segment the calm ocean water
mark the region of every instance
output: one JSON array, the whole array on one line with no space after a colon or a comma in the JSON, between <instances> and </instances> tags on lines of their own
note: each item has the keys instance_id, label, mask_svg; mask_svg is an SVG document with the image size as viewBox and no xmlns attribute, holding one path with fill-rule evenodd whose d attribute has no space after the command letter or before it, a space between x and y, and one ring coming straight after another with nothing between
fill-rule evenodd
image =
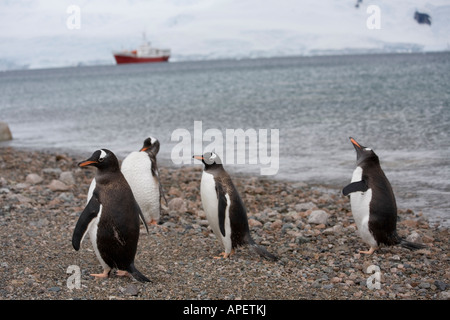
<instances>
[{"instance_id":1,"label":"calm ocean water","mask_svg":"<svg viewBox=\"0 0 450 320\"><path fill-rule=\"evenodd\" d=\"M162 142L158 161L164 166L174 165L170 154L180 141L171 141L171 134L179 128L189 132L194 146L194 121L201 121L203 132L213 128L226 139L226 129L279 129L279 154L279 171L273 178L320 184L341 188L349 182L355 166L356 154L348 138L352 136L362 144L372 148L380 158L382 167L394 188L399 208L420 211L433 221L450 226L450 53L402 54L280 58L228 61L183 62L160 64L105 66L0 72L0 120L8 123L15 139L2 145L40 149L63 149L87 155L100 148L112 149L121 159L131 151L137 150L148 135L156 136ZM228 170L235 173L242 172L259 175L262 164L250 164L248 160L246 165L225 164Z\"/></svg>"}]
</instances>

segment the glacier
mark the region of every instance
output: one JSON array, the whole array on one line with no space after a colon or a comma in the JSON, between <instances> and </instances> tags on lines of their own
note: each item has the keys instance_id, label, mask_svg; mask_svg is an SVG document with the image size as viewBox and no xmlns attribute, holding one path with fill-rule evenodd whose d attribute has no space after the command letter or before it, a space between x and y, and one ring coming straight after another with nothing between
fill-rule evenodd
<instances>
[{"instance_id":1,"label":"glacier","mask_svg":"<svg viewBox=\"0 0 450 320\"><path fill-rule=\"evenodd\" d=\"M139 45L144 31L154 46L171 48L172 54L171 61L259 58L266 57L397 52L450 51L450 0L444 0L383 0L363 1L355 8L356 0L284 0L280 1L270 0L169 0L165 1L123 0L110 1L96 0L80 4L80 29L69 29L66 24L68 17L67 8L76 1L49 0L45 1L0 1L0 70L43 68L114 64L112 50L133 49ZM367 20L372 16L367 10L369 6L377 6L380 11L380 29L367 28ZM431 26L417 23L414 19L415 10L429 14L432 18Z\"/></svg>"}]
</instances>

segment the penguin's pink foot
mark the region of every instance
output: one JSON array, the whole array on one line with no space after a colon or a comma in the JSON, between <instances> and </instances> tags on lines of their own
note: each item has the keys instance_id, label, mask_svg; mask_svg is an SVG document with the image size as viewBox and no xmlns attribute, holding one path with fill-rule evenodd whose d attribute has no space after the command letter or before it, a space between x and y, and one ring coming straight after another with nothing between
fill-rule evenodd
<instances>
[{"instance_id":1,"label":"penguin's pink foot","mask_svg":"<svg viewBox=\"0 0 450 320\"><path fill-rule=\"evenodd\" d=\"M99 279L104 278L108 278L109 276L109 270L104 270L104 272L100 274L89 274L92 276Z\"/></svg>"},{"instance_id":2,"label":"penguin's pink foot","mask_svg":"<svg viewBox=\"0 0 450 320\"><path fill-rule=\"evenodd\" d=\"M367 251L359 251L360 253L370 255L376 250L376 249L372 247Z\"/></svg>"},{"instance_id":3,"label":"penguin's pink foot","mask_svg":"<svg viewBox=\"0 0 450 320\"><path fill-rule=\"evenodd\" d=\"M223 252L218 255L220 256L214 257L212 258L216 259L224 259L230 257L234 254L234 249L232 249L230 253Z\"/></svg>"},{"instance_id":4,"label":"penguin's pink foot","mask_svg":"<svg viewBox=\"0 0 450 320\"><path fill-rule=\"evenodd\" d=\"M158 225L158 222L157 221L152 219L152 220L148 222L148 225Z\"/></svg>"},{"instance_id":5,"label":"penguin's pink foot","mask_svg":"<svg viewBox=\"0 0 450 320\"><path fill-rule=\"evenodd\" d=\"M121 270L117 270L116 275L119 276L130 276L130 273L129 275L128 271Z\"/></svg>"}]
</instances>

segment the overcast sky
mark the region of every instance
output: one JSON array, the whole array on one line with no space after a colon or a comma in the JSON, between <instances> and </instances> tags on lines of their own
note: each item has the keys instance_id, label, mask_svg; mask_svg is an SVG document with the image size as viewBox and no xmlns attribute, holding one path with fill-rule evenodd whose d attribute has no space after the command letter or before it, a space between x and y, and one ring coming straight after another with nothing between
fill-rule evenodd
<instances>
[{"instance_id":1,"label":"overcast sky","mask_svg":"<svg viewBox=\"0 0 450 320\"><path fill-rule=\"evenodd\" d=\"M214 57L265 55L307 54L316 50L379 47L386 43L417 43L427 50L443 50L450 47L450 0L364 0L360 8L355 8L356 0L149 0L45 0L1 0L0 5L0 59L33 65L54 59L55 63L71 63L75 61L112 59L110 50L138 46L143 31L155 46L171 48L174 57L182 58L199 56ZM371 16L366 10L372 3L380 8L381 29L371 30L367 27L367 19ZM67 10L72 4L80 8L80 29L69 29L66 24L71 15ZM431 27L417 24L412 17L416 9L431 14L433 21Z\"/></svg>"}]
</instances>

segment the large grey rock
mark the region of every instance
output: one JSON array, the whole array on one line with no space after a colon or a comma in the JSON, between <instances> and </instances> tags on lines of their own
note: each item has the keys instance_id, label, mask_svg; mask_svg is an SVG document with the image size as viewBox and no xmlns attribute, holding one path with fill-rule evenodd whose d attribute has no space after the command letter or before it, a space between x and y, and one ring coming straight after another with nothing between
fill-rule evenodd
<instances>
[{"instance_id":1,"label":"large grey rock","mask_svg":"<svg viewBox=\"0 0 450 320\"><path fill-rule=\"evenodd\" d=\"M183 213L186 212L187 209L186 204L184 200L180 198L175 198L171 200L170 200L168 204L168 207L170 211L175 211L179 213Z\"/></svg>"},{"instance_id":2,"label":"large grey rock","mask_svg":"<svg viewBox=\"0 0 450 320\"><path fill-rule=\"evenodd\" d=\"M75 180L73 175L72 172L68 171L63 171L65 172L61 172L59 179L61 181L67 185L73 185L75 184Z\"/></svg>"},{"instance_id":3,"label":"large grey rock","mask_svg":"<svg viewBox=\"0 0 450 320\"><path fill-rule=\"evenodd\" d=\"M5 141L12 140L12 136L11 132L7 123L3 122L0 121L0 141Z\"/></svg>"},{"instance_id":4,"label":"large grey rock","mask_svg":"<svg viewBox=\"0 0 450 320\"><path fill-rule=\"evenodd\" d=\"M26 182L33 185L41 183L43 180L43 178L39 176L40 175L33 173L29 173L26 178Z\"/></svg>"},{"instance_id":5,"label":"large grey rock","mask_svg":"<svg viewBox=\"0 0 450 320\"><path fill-rule=\"evenodd\" d=\"M328 219L328 215L325 211L321 210L313 210L309 216L308 221L309 224L326 224Z\"/></svg>"},{"instance_id":6,"label":"large grey rock","mask_svg":"<svg viewBox=\"0 0 450 320\"><path fill-rule=\"evenodd\" d=\"M55 192L60 191L67 191L71 188L64 183L58 180L53 179L51 182L48 186L49 189Z\"/></svg>"}]
</instances>

